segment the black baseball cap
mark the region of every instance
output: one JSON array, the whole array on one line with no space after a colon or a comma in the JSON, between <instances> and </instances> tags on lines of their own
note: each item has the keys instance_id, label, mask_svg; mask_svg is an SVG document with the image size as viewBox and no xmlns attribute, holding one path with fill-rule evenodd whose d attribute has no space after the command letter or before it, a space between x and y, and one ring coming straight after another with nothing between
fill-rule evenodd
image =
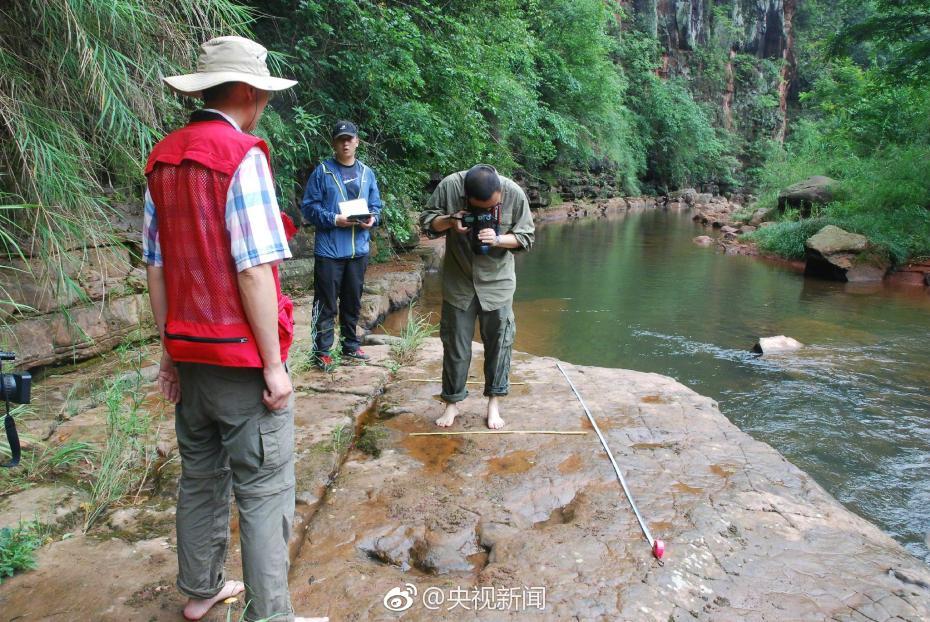
<instances>
[{"instance_id":1,"label":"black baseball cap","mask_svg":"<svg viewBox=\"0 0 930 622\"><path fill-rule=\"evenodd\" d=\"M348 135L346 136L357 137L358 135L358 130L355 124L350 121L345 120L341 120L336 122L332 130L331 137L334 139L340 136Z\"/></svg>"}]
</instances>

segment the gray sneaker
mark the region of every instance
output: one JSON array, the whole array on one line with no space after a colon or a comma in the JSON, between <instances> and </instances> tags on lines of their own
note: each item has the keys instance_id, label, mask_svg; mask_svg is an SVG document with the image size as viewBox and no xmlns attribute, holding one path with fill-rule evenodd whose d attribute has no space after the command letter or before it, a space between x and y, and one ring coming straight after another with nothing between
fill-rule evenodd
<instances>
[{"instance_id":1,"label":"gray sneaker","mask_svg":"<svg viewBox=\"0 0 930 622\"><path fill-rule=\"evenodd\" d=\"M341 356L345 359L364 362L370 360L371 357L364 352L360 347L359 349L351 351L343 351Z\"/></svg>"}]
</instances>

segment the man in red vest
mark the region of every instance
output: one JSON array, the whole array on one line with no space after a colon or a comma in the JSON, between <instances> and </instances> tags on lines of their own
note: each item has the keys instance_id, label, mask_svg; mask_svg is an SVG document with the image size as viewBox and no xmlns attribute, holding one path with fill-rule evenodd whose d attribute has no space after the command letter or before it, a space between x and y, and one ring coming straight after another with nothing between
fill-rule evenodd
<instances>
[{"instance_id":1,"label":"man in red vest","mask_svg":"<svg viewBox=\"0 0 930 622\"><path fill-rule=\"evenodd\" d=\"M267 51L260 44L238 37L220 37L203 44L197 73L164 78L177 93L204 99L205 108L194 113L189 124L165 137L153 149L146 166L147 185L143 241L151 303L164 348L158 380L162 393L176 405L175 425L182 464L177 513L178 588L189 597L183 613L186 620L200 620L215 603L246 591L246 619L308 620L294 617L288 590L288 548L295 503L293 390L285 363L293 334L292 303L280 290L276 264L291 256L276 201L267 144L249 133L255 129L272 92L289 88L297 82L271 77L265 62ZM244 583L225 580L224 564L228 547L230 494L234 491L238 507Z\"/></svg>"}]
</instances>

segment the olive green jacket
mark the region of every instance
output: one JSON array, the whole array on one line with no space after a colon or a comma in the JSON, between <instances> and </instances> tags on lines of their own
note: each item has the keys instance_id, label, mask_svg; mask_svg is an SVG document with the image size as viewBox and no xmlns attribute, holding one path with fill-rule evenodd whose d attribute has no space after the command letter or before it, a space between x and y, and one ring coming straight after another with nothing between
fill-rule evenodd
<instances>
[{"instance_id":1,"label":"olive green jacket","mask_svg":"<svg viewBox=\"0 0 930 622\"><path fill-rule=\"evenodd\" d=\"M444 177L432 194L425 210L419 215L419 222L423 231L431 237L446 235L446 249L443 266L443 299L461 310L466 310L476 295L483 311L492 311L512 303L516 282L513 252L528 250L533 246L535 228L527 197L521 187L509 178L501 176L502 192L499 234L515 234L521 248L515 249L490 248L488 255L477 255L472 251L467 234L459 234L453 228L439 234L431 229L431 223L437 216L451 214L467 208L464 187L465 170Z\"/></svg>"}]
</instances>

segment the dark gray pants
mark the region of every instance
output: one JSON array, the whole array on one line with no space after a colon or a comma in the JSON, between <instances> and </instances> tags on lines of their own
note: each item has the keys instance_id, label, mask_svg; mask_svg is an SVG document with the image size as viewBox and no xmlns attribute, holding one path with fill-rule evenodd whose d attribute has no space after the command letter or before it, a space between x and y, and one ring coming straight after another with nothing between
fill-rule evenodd
<instances>
[{"instance_id":1,"label":"dark gray pants","mask_svg":"<svg viewBox=\"0 0 930 622\"><path fill-rule=\"evenodd\" d=\"M239 514L243 575L248 606L245 620L256 620L274 616L275 621L292 621L293 616L288 587L288 546L295 506L293 397L287 408L270 412L261 401L265 386L262 369L222 367L190 363L178 363L182 401L176 406L176 429L182 466L177 507L177 530L179 571L177 586L188 596L202 599L214 597L225 584L224 566L229 542L230 494L235 493Z\"/></svg>"},{"instance_id":2,"label":"dark gray pants","mask_svg":"<svg viewBox=\"0 0 930 622\"><path fill-rule=\"evenodd\" d=\"M472 339L477 318L484 349L484 396L507 395L509 388L509 375L512 347L515 335L515 322L511 303L493 311L483 311L476 296L465 311L443 301L440 325L440 335L443 346L442 399L449 404L464 400L467 395L466 382L472 354Z\"/></svg>"},{"instance_id":3,"label":"dark gray pants","mask_svg":"<svg viewBox=\"0 0 930 622\"><path fill-rule=\"evenodd\" d=\"M359 349L360 342L357 336L357 326L360 314L364 280L369 259L367 255L353 258L339 259L332 259L316 256L314 260L314 296L315 338L314 349L317 354L325 354L329 352L334 342L335 330L335 317L338 311L341 341L342 352L353 352Z\"/></svg>"}]
</instances>

